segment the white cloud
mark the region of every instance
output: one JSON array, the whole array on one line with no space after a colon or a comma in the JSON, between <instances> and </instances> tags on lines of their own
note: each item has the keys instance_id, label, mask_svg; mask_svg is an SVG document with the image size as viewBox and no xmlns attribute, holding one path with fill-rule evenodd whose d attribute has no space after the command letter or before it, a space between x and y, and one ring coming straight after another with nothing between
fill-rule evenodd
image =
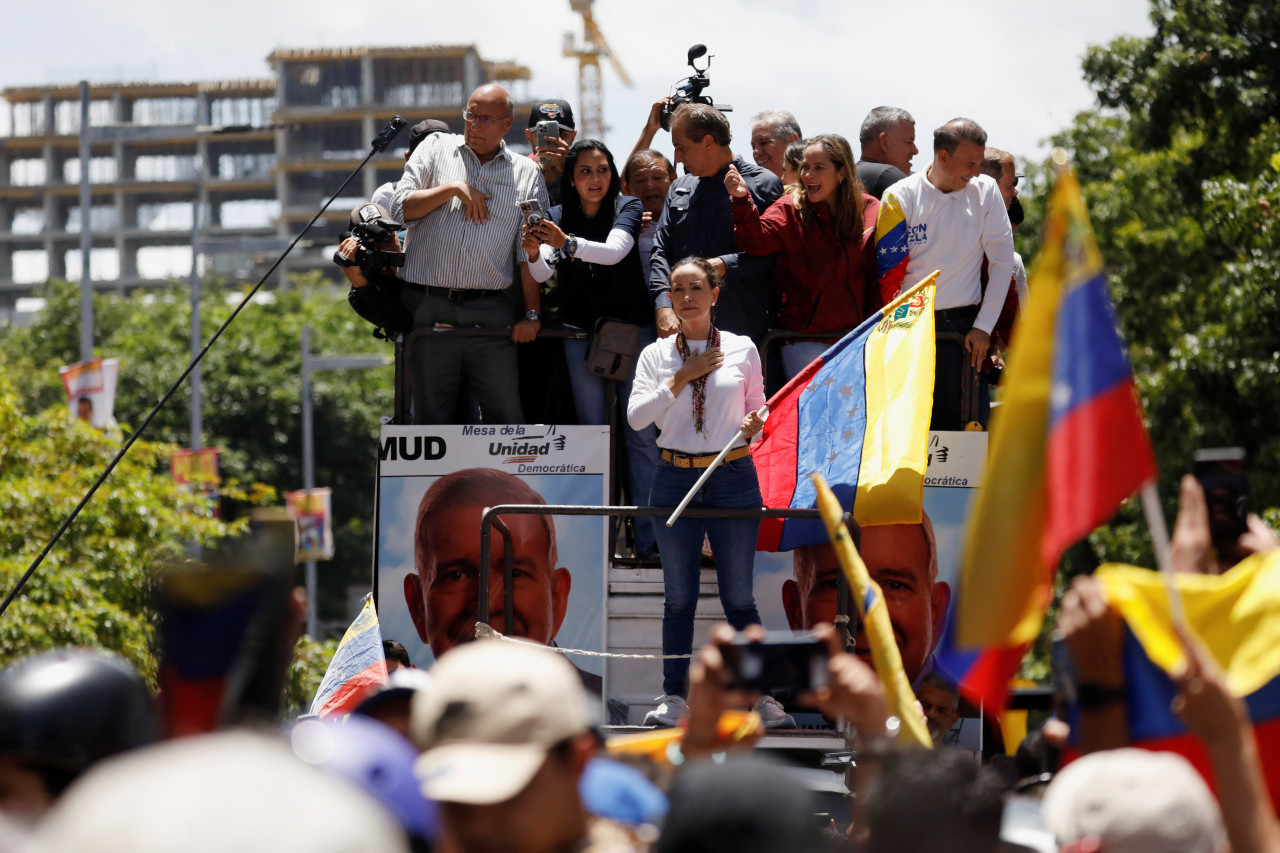
<instances>
[{"instance_id":1,"label":"white cloud","mask_svg":"<svg viewBox=\"0 0 1280 853\"><path fill-rule=\"evenodd\" d=\"M714 56L709 94L736 107L731 117L739 150L745 150L748 116L761 109L779 107L793 110L807 132L835 131L852 138L868 108L885 103L905 107L916 116L922 141L928 143L928 131L954 115L967 115L984 124L994 143L1025 156L1043 151L1040 142L1093 102L1079 72L1085 47L1124 33L1149 34L1148 0L1080 0L1068 9L1058 4L990 0L981 4L939 0L884 4L851 3L846 0L806 0L788 5L751 0L715 3L651 0L642 6L621 0L595 0L595 17L636 86L626 90L609 68L604 71L607 142L622 155L631 148L651 104L686 73L685 52L695 41L707 44ZM534 69L530 95L563 95L578 103L576 64L561 55L562 33L582 29L567 0L533 5L515 0L471 0L463 5L432 2L374 6L327 0L278 0L272 3L222 0L214 13L193 17L188 7L157 0L123 0L107 5L82 1L71 5L27 9L32 32L58 32L59 50L51 53L39 39L13 39L0 60L0 86L96 79L193 79L270 76L266 56L276 47L388 44L475 43L485 58L514 59Z\"/></svg>"}]
</instances>

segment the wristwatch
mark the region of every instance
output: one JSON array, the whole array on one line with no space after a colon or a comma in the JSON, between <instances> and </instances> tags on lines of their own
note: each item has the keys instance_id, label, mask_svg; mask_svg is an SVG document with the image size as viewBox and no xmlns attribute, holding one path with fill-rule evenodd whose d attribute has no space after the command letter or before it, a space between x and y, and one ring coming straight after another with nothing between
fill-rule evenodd
<instances>
[{"instance_id":1,"label":"wristwatch","mask_svg":"<svg viewBox=\"0 0 1280 853\"><path fill-rule=\"evenodd\" d=\"M540 317L539 312L535 309L529 309L524 315L526 320L533 321L539 321Z\"/></svg>"}]
</instances>

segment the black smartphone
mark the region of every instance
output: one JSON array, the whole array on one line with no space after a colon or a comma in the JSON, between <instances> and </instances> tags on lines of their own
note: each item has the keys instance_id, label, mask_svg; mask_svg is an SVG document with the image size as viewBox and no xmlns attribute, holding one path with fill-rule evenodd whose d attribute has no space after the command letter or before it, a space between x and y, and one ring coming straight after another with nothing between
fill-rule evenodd
<instances>
[{"instance_id":1,"label":"black smartphone","mask_svg":"<svg viewBox=\"0 0 1280 853\"><path fill-rule=\"evenodd\" d=\"M1238 447L1223 448L1200 448L1193 453L1194 474L1203 488L1207 504L1212 541L1219 553L1230 553L1240 537L1247 529L1247 475L1245 450Z\"/></svg>"},{"instance_id":2,"label":"black smartphone","mask_svg":"<svg viewBox=\"0 0 1280 853\"><path fill-rule=\"evenodd\" d=\"M743 689L770 695L811 691L827 686L828 646L809 633L769 632L763 642L754 642L741 638L721 648L732 689Z\"/></svg>"}]
</instances>

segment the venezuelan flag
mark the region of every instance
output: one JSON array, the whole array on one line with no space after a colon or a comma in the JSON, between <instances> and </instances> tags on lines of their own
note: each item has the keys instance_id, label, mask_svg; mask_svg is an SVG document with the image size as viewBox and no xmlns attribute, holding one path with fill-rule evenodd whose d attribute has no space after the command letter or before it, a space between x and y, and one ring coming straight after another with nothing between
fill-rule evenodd
<instances>
[{"instance_id":1,"label":"venezuelan flag","mask_svg":"<svg viewBox=\"0 0 1280 853\"><path fill-rule=\"evenodd\" d=\"M1232 694L1244 699L1253 724L1261 762L1274 807L1280 808L1280 550L1253 556L1219 576L1180 574L1175 578L1189 626L1222 669ZM1212 788L1214 780L1207 752L1169 707L1178 690L1170 676L1185 666L1185 654L1174 629L1165 582L1156 572L1127 566L1104 565L1096 573L1111 606L1121 613L1127 626L1123 655L1130 740L1134 746L1182 754L1198 769Z\"/></svg>"},{"instance_id":2,"label":"venezuelan flag","mask_svg":"<svg viewBox=\"0 0 1280 853\"><path fill-rule=\"evenodd\" d=\"M860 526L920 522L934 375L934 273L867 319L800 372L768 402L769 415L761 436L752 451L765 507L810 509L816 505L816 489L807 475L820 472L844 507L852 510ZM822 522L816 519L763 520L757 547L773 552L828 541Z\"/></svg>"},{"instance_id":3,"label":"venezuelan flag","mask_svg":"<svg viewBox=\"0 0 1280 853\"><path fill-rule=\"evenodd\" d=\"M1002 386L1002 405L993 423L988 477L969 521L955 603L940 647L939 660L972 699L998 709L1004 706L1008 681L1017 669L1026 646L1036 638L1052 595L1052 579L1063 551L1113 514L1123 500L1156 474L1153 452L1144 425L1130 366L1109 296L1102 264L1078 182L1064 164L1050 197L1045 239L1030 287L1032 298L1026 308Z\"/></svg>"},{"instance_id":4,"label":"venezuelan flag","mask_svg":"<svg viewBox=\"0 0 1280 853\"><path fill-rule=\"evenodd\" d=\"M908 264L908 243L905 219L899 200L890 192L886 192L879 209L875 235L875 241L881 301L886 304L896 298L903 284Z\"/></svg>"},{"instance_id":5,"label":"venezuelan flag","mask_svg":"<svg viewBox=\"0 0 1280 853\"><path fill-rule=\"evenodd\" d=\"M310 713L320 717L349 713L359 702L369 687L387 683L388 677L379 623L371 594L366 599L360 613L344 635L332 659L310 708Z\"/></svg>"},{"instance_id":6,"label":"venezuelan flag","mask_svg":"<svg viewBox=\"0 0 1280 853\"><path fill-rule=\"evenodd\" d=\"M900 743L933 748L932 738L916 705L916 698L903 668L900 651L890 623L883 595L854 546L843 521L843 511L834 494L819 473L812 476L817 493L818 505L825 525L857 607L859 622L863 627L871 650L874 668L884 688L888 710L900 720L899 739Z\"/></svg>"}]
</instances>

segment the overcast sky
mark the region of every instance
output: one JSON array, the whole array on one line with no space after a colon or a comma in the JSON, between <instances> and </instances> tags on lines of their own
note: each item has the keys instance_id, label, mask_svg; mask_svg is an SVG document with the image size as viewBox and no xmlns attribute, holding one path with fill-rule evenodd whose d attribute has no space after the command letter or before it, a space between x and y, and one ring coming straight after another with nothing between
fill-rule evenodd
<instances>
[{"instance_id":1,"label":"overcast sky","mask_svg":"<svg viewBox=\"0 0 1280 853\"><path fill-rule=\"evenodd\" d=\"M922 0L872 3L865 0L793 0L789 3L754 0L649 0L594 0L596 19L635 85L625 89L610 69L605 69L606 142L623 154L631 148L652 102L688 73L684 58L689 44L706 43L714 57L708 94L731 106L736 149L749 157L747 118L763 108L787 108L796 114L806 134L835 131L854 139L866 110L880 103L904 107L916 115L923 151L931 129L957 114L974 118L987 129L992 143L1022 156L1044 154L1043 140L1093 103L1081 76L1079 62L1087 46L1124 34L1149 35L1148 0L1078 0L1073 4L1003 0ZM577 106L576 62L561 55L563 33L582 29L567 0L463 0L411 0L397 3L327 0L227 0L194 6L167 0L69 0L56 4L27 4L0 55L0 87L91 80L186 80L270 77L266 56L276 47L474 43L484 59L513 59L533 69L529 97L565 96Z\"/></svg>"}]
</instances>

